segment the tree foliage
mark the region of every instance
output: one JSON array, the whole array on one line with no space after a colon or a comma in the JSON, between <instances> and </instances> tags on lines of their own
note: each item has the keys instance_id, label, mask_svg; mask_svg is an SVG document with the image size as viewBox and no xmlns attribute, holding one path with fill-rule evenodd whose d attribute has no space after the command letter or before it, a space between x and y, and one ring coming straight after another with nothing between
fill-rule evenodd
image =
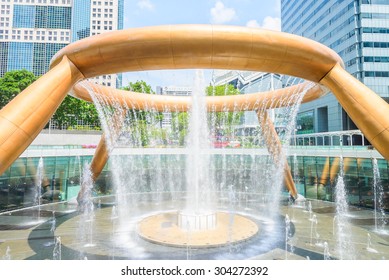
<instances>
[{"instance_id":1,"label":"tree foliage","mask_svg":"<svg viewBox=\"0 0 389 280\"><path fill-rule=\"evenodd\" d=\"M32 72L25 70L17 70L11 71L6 73L0 80L0 109L6 105L17 95L35 81L38 79Z\"/></svg>"},{"instance_id":2,"label":"tree foliage","mask_svg":"<svg viewBox=\"0 0 389 280\"><path fill-rule=\"evenodd\" d=\"M133 109L127 116L126 120L131 127L132 131L132 134L135 134L140 138L140 144L143 146L148 146L150 143L150 137L153 134L158 134L159 132L155 131L157 126L161 123L163 117L161 113L156 114L151 112L138 110ZM125 90L142 93L155 94L151 86L142 80L134 82L134 83L130 82L128 86L123 87L124 91ZM134 126L136 130L136 134L134 131ZM152 130L154 130L152 134Z\"/></svg>"},{"instance_id":3,"label":"tree foliage","mask_svg":"<svg viewBox=\"0 0 389 280\"><path fill-rule=\"evenodd\" d=\"M237 89L231 84L227 84L225 85L209 86L206 88L206 92L207 96L221 96L232 95L236 95L240 94L240 91Z\"/></svg>"},{"instance_id":4,"label":"tree foliage","mask_svg":"<svg viewBox=\"0 0 389 280\"><path fill-rule=\"evenodd\" d=\"M219 133L224 135L233 133L233 126L239 124L242 114L241 112L212 112L208 114L208 125ZM182 112L180 113L172 113L172 129L175 134L175 138L178 139L180 145L184 145L185 140L186 136L189 131L189 114L186 112ZM228 85L210 86L206 87L205 91L207 96L216 96L235 95L240 94L240 91L230 84L226 84Z\"/></svg>"},{"instance_id":5,"label":"tree foliage","mask_svg":"<svg viewBox=\"0 0 389 280\"><path fill-rule=\"evenodd\" d=\"M189 131L189 114L186 112L181 112L177 113L172 113L172 130L175 139L178 139L179 143L182 147L185 143L185 138L187 134Z\"/></svg>"},{"instance_id":6,"label":"tree foliage","mask_svg":"<svg viewBox=\"0 0 389 280\"><path fill-rule=\"evenodd\" d=\"M94 124L99 130L99 121L97 112L93 104L68 96L67 96L52 117L53 122L60 127L77 129L77 120L89 125ZM25 70L14 70L6 73L0 80L0 108L4 107L7 104L17 95L31 84L38 79L32 72Z\"/></svg>"},{"instance_id":7,"label":"tree foliage","mask_svg":"<svg viewBox=\"0 0 389 280\"><path fill-rule=\"evenodd\" d=\"M240 123L241 118L243 114L242 112L215 112L217 113L212 113L209 119L210 126L214 127L217 131L223 134L229 134L233 133L233 126L234 126ZM219 96L236 95L240 94L240 91L230 84L225 85L211 86L207 86L206 92L207 96Z\"/></svg>"},{"instance_id":8,"label":"tree foliage","mask_svg":"<svg viewBox=\"0 0 389 280\"><path fill-rule=\"evenodd\" d=\"M66 96L64 100L58 108L53 116L52 121L61 128L79 130L77 129L85 130L87 126L80 126L80 122L86 125L92 126L91 128L99 130L100 126L98 114L96 109L93 103L86 102L86 101L75 98L71 96Z\"/></svg>"},{"instance_id":9,"label":"tree foliage","mask_svg":"<svg viewBox=\"0 0 389 280\"><path fill-rule=\"evenodd\" d=\"M142 80L139 81L139 80L134 83L130 82L128 86L123 87L124 90L136 92L143 93L154 94L154 92L149 84Z\"/></svg>"}]
</instances>

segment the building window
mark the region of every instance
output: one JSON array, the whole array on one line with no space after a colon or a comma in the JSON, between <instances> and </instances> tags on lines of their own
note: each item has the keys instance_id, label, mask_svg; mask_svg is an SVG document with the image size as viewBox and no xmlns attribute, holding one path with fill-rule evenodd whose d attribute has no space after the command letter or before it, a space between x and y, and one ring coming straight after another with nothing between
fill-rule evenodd
<instances>
[{"instance_id":1,"label":"building window","mask_svg":"<svg viewBox=\"0 0 389 280\"><path fill-rule=\"evenodd\" d=\"M299 134L315 133L314 132L314 110L311 110L297 114L297 127L298 129L296 133Z\"/></svg>"},{"instance_id":2,"label":"building window","mask_svg":"<svg viewBox=\"0 0 389 280\"><path fill-rule=\"evenodd\" d=\"M35 14L35 6L23 5L14 5L13 23L13 27L16 28L34 28Z\"/></svg>"}]
</instances>

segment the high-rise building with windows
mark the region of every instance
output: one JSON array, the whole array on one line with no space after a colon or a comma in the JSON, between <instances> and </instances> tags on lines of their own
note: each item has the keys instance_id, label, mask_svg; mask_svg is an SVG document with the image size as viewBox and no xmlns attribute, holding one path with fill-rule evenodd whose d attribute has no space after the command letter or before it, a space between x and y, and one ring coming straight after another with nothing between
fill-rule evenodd
<instances>
[{"instance_id":1,"label":"high-rise building with windows","mask_svg":"<svg viewBox=\"0 0 389 280\"><path fill-rule=\"evenodd\" d=\"M0 0L0 76L7 72L13 70L26 69L39 76L48 71L50 61L54 54L69 43L94 35L123 28L123 0L103 0L99 1L85 0ZM121 75L114 74L94 78L97 82L110 86L121 87Z\"/></svg>"},{"instance_id":2,"label":"high-rise building with windows","mask_svg":"<svg viewBox=\"0 0 389 280\"><path fill-rule=\"evenodd\" d=\"M389 0L281 0L282 31L300 35L317 41L331 48L341 56L345 64L346 70L386 100L389 101ZM305 127L307 131L300 130L296 133L336 131L356 129L355 125L350 119L337 101L334 96L330 94L318 100L302 105L297 120L299 127Z\"/></svg>"}]
</instances>

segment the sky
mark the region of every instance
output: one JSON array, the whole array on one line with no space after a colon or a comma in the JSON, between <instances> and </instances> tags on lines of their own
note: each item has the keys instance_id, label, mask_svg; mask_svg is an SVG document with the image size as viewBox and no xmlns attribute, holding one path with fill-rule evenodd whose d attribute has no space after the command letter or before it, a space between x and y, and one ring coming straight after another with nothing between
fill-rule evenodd
<instances>
[{"instance_id":1,"label":"sky","mask_svg":"<svg viewBox=\"0 0 389 280\"><path fill-rule=\"evenodd\" d=\"M281 26L280 15L280 0L124 0L124 28L151 26L171 24L217 24L243 26L263 28L275 30L280 30ZM156 86L192 86L194 77L194 70L165 70L161 71L150 71L129 73L123 74L123 86L129 83L138 80L144 80L148 83L155 89ZM213 71L206 71L205 76L209 81Z\"/></svg>"}]
</instances>

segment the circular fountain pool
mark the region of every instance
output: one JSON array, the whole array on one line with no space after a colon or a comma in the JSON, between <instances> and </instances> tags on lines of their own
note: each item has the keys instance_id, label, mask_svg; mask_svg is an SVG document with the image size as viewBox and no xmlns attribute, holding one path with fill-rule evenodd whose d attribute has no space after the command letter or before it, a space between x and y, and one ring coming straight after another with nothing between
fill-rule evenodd
<instances>
[{"instance_id":1,"label":"circular fountain pool","mask_svg":"<svg viewBox=\"0 0 389 280\"><path fill-rule=\"evenodd\" d=\"M50 223L43 224L32 232L29 239L34 240L33 247L36 252L41 252L47 240L52 240L56 236L61 236L62 248L62 259L133 259L137 260L148 259L248 259L285 247L285 224L284 217L278 214L271 217L266 213L266 206L253 197L248 204L234 207L232 212L230 205L226 204L225 200L221 200L217 209L217 225L215 229L204 231L188 231L177 228L177 211L174 204L169 201L150 201L145 194L136 197L138 204L125 213L116 213L116 206L104 206L104 200L101 208L96 207L93 212L93 219L86 220L83 213L65 216L57 219L57 226L55 231L50 231ZM47 239L41 239L42 235L47 235ZM293 224L291 232L293 235L294 229ZM178 236L170 235L172 232Z\"/></svg>"}]
</instances>

